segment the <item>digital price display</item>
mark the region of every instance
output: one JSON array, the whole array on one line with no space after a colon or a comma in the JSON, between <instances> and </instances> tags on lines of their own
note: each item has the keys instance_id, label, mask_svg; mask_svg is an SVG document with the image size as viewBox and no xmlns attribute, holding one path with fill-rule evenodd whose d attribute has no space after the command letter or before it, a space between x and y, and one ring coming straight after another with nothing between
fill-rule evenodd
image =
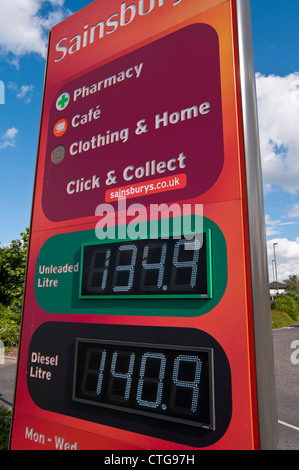
<instances>
[{"instance_id":1,"label":"digital price display","mask_svg":"<svg viewBox=\"0 0 299 470\"><path fill-rule=\"evenodd\" d=\"M114 343L86 339L77 339L76 350L76 359L73 400L109 408L128 410L130 412L159 418L209 429L215 429L214 398L213 349L201 348L190 349L176 346L119 342Z\"/></svg>"},{"instance_id":2,"label":"digital price display","mask_svg":"<svg viewBox=\"0 0 299 470\"><path fill-rule=\"evenodd\" d=\"M203 234L199 234L192 239L177 238L140 240L134 241L107 243L98 245L92 244L83 245L81 263L82 268L81 275L81 287L80 294L81 298L99 298L103 296L166 296L192 296L207 298L211 298L212 289L211 272L211 231L209 230Z\"/></svg>"}]
</instances>

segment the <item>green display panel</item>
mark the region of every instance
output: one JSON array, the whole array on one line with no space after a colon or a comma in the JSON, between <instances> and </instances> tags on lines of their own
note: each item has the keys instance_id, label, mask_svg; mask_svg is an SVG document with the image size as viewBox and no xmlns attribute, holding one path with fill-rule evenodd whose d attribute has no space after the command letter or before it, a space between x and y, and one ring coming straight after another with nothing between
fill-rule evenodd
<instances>
[{"instance_id":1,"label":"green display panel","mask_svg":"<svg viewBox=\"0 0 299 470\"><path fill-rule=\"evenodd\" d=\"M62 313L128 315L139 315L142 308L143 315L168 316L182 316L182 304L187 297L191 301L184 305L184 316L195 316L205 314L217 305L224 293L227 281L226 243L221 230L210 220L205 217L202 231L193 238L191 234L183 236L172 230L168 237L159 231L157 239L146 239L130 240L117 238L113 240L99 240L93 230L75 232L53 236L46 241L39 253L36 264L35 285L36 298L41 308L51 313ZM126 304L120 303L123 298L127 299ZM146 300L151 297L151 304ZM123 234L123 226L119 231Z\"/></svg>"}]
</instances>

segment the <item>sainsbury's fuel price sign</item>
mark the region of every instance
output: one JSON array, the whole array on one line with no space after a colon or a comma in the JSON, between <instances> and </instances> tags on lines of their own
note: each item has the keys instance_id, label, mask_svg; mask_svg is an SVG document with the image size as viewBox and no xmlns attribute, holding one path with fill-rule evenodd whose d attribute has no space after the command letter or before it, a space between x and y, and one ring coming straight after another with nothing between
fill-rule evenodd
<instances>
[{"instance_id":1,"label":"sainsbury's fuel price sign","mask_svg":"<svg viewBox=\"0 0 299 470\"><path fill-rule=\"evenodd\" d=\"M250 60L249 15L248 2L243 0L142 0L129 2L96 0L51 30L36 173L16 395L10 447L14 449L163 449L172 450L269 448L275 445L272 429L275 413L270 320L267 312L266 275L263 269L264 251L262 224L261 197L256 203L251 182L259 180L257 138L253 125L254 94L245 84Z\"/></svg>"}]
</instances>

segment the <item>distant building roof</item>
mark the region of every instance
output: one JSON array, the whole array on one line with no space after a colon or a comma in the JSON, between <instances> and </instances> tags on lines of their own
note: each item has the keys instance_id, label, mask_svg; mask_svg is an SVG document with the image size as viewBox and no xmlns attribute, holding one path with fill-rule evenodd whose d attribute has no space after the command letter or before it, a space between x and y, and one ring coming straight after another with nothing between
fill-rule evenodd
<instances>
[{"instance_id":1,"label":"distant building roof","mask_svg":"<svg viewBox=\"0 0 299 470\"><path fill-rule=\"evenodd\" d=\"M271 282L269 286L270 286L270 289L286 289L286 284L279 282L273 281L275 282Z\"/></svg>"}]
</instances>

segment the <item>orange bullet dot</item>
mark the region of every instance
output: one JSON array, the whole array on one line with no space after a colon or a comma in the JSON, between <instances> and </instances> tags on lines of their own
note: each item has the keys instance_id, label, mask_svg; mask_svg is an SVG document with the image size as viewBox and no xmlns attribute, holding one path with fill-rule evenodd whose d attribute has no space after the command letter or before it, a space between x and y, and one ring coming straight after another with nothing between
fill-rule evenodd
<instances>
[{"instance_id":1,"label":"orange bullet dot","mask_svg":"<svg viewBox=\"0 0 299 470\"><path fill-rule=\"evenodd\" d=\"M68 124L67 120L63 118L56 122L55 126L54 127L54 134L56 137L60 137L61 136L66 132L68 125Z\"/></svg>"}]
</instances>

